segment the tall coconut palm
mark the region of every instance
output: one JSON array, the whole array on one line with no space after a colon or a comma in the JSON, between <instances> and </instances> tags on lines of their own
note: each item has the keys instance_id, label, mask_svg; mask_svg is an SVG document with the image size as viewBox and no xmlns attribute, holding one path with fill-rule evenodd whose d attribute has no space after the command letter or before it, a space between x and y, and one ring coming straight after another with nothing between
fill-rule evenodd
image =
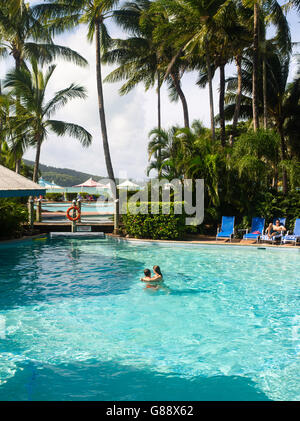
<instances>
[{"instance_id":1,"label":"tall coconut palm","mask_svg":"<svg viewBox=\"0 0 300 421\"><path fill-rule=\"evenodd\" d=\"M39 68L36 61L32 60L31 64L32 68L31 71L24 68L16 69L8 73L4 82L4 87L11 89L11 93L18 98L14 109L18 108L18 114L10 117L12 121L11 125L15 128L15 138L21 137L22 139L26 139L26 146L32 146L36 148L36 156L33 177L33 181L37 182L38 176L40 156L42 144L47 137L50 130L58 136L63 136L67 135L76 139L85 147L91 144L92 137L90 133L82 127L76 124L52 119L53 114L60 108L67 104L71 99L82 99L86 98L86 92L84 88L80 86L72 84L68 87L57 92L50 100L46 101L46 92L49 81L56 67L55 65L50 65L44 74Z\"/></svg>"},{"instance_id":2,"label":"tall coconut palm","mask_svg":"<svg viewBox=\"0 0 300 421\"><path fill-rule=\"evenodd\" d=\"M290 64L290 57L280 52L270 40L267 44L268 53L267 58L267 109L270 126L276 129L280 137L280 153L281 161L285 162L289 157L287 141L290 137L288 127L294 127L294 122L300 118L299 100L300 96L299 88L300 84L300 80L298 76L292 84L288 84L288 80ZM243 86L243 93L241 109L241 116L245 118L251 118L252 88L252 68L253 64L250 60L245 62L244 59L242 72ZM236 78L233 78L228 81L228 87L229 91L227 95L228 104L225 109L226 118L230 121L233 115L235 96L235 91L237 84ZM263 117L264 100L262 90L260 90L258 98L258 115ZM287 179L287 171L283 164L283 190L285 194L288 188ZM262 87L262 74L258 82Z\"/></svg>"},{"instance_id":3,"label":"tall coconut palm","mask_svg":"<svg viewBox=\"0 0 300 421\"><path fill-rule=\"evenodd\" d=\"M118 192L115 188L116 183L111 158L108 137L104 101L102 78L102 56L112 42L107 29L106 24L107 19L111 18L113 10L120 0L54 0L54 3L45 3L40 5L35 9L38 13L46 18L51 18L51 28L54 34L61 33L66 30L77 26L84 23L87 27L87 38L89 42L95 41L96 67L96 76L98 100L98 108L102 135L102 139L105 159L108 176L111 181L116 205L115 222L115 228L118 229L119 225L119 209Z\"/></svg>"},{"instance_id":4,"label":"tall coconut palm","mask_svg":"<svg viewBox=\"0 0 300 421\"><path fill-rule=\"evenodd\" d=\"M215 138L215 132L214 109L212 83L213 74L212 69L212 53L211 42L218 27L217 22L217 14L222 13L222 7L226 6L229 1L223 0L205 0L201 1L195 0L187 0L184 2L177 0L160 0L172 18L172 22L174 30L172 35L172 39L175 43L175 53L168 68L166 76L170 74L172 68L176 61L184 51L192 55L202 55L205 59L208 77L210 105L211 125L212 137Z\"/></svg>"},{"instance_id":5,"label":"tall coconut palm","mask_svg":"<svg viewBox=\"0 0 300 421\"><path fill-rule=\"evenodd\" d=\"M44 25L36 15L35 10L35 6L30 7L29 3L25 3L24 0L15 0L11 3L0 7L0 50L9 54L14 58L16 70L27 64L25 60L33 58L43 63L48 63L59 57L83 66L87 65L87 61L80 55L71 49L67 47L54 44L52 40L48 29L48 25ZM20 145L15 144L19 157L16 161L15 170L19 172L21 160L20 154L23 149L23 145L26 141L19 137Z\"/></svg>"},{"instance_id":6,"label":"tall coconut palm","mask_svg":"<svg viewBox=\"0 0 300 421\"><path fill-rule=\"evenodd\" d=\"M258 80L260 47L260 41L263 40L261 28L261 23L264 19L264 16L267 16L269 21L270 21L278 28L277 37L279 43L287 54L291 48L291 43L288 25L280 4L276 1L272 0L242 0L245 5L253 7L253 59L252 88L252 98L253 120L253 127L255 132L259 127L258 104ZM266 75L265 63L264 65L264 75ZM266 84L265 86L265 96L266 94ZM266 103L265 105L265 114L266 112ZM267 117L265 116L265 122Z\"/></svg>"},{"instance_id":7,"label":"tall coconut palm","mask_svg":"<svg viewBox=\"0 0 300 421\"><path fill-rule=\"evenodd\" d=\"M149 9L151 4L151 0L138 0L135 2L127 2L121 9L114 12L114 18L118 25L126 31L131 36L126 39L114 39L112 47L103 57L103 63L118 64L118 67L114 70L105 78L104 82L115 82L125 80L119 91L122 96L131 91L136 85L142 82L147 90L152 87L157 83L158 107L158 129L161 129L161 103L160 99L161 81L161 71L159 67L160 61L158 52L153 42L152 33L155 25L149 13ZM143 18L143 24L140 23Z\"/></svg>"},{"instance_id":8,"label":"tall coconut palm","mask_svg":"<svg viewBox=\"0 0 300 421\"><path fill-rule=\"evenodd\" d=\"M224 148L225 144L225 127L224 104L226 80L225 75L225 66L235 58L238 71L240 73L241 56L245 48L250 46L250 34L245 24L245 8L241 7L237 7L235 2L228 2L226 7L222 7L220 12L216 18L218 23L214 36L210 42L212 51L211 56L213 63L211 67L213 76L216 69L219 68L220 79L219 98L219 121L221 129L220 132L221 143ZM204 62L200 67L199 77L197 84L202 87L206 86L208 82L208 71ZM237 95L236 104L235 120L233 130L237 123L240 105L240 91ZM249 19L249 12L247 17Z\"/></svg>"},{"instance_id":9,"label":"tall coconut palm","mask_svg":"<svg viewBox=\"0 0 300 421\"><path fill-rule=\"evenodd\" d=\"M8 52L14 58L16 68L19 68L28 59L34 58L44 63L48 63L59 57L73 62L78 65L84 66L88 63L83 57L71 49L67 47L54 44L51 38L47 25L42 24L35 9L37 6L30 7L29 4L25 4L24 0L15 1L15 8L11 8L0 6L0 47Z\"/></svg>"}]
</instances>

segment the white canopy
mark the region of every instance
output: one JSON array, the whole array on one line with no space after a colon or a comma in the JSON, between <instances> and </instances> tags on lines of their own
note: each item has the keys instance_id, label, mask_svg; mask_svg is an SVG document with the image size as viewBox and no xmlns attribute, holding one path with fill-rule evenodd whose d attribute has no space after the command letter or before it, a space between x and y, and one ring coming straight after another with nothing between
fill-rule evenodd
<instances>
[{"instance_id":1,"label":"white canopy","mask_svg":"<svg viewBox=\"0 0 300 421\"><path fill-rule=\"evenodd\" d=\"M117 186L120 189L124 188L125 189L140 189L140 186L134 183L129 180L127 180Z\"/></svg>"}]
</instances>

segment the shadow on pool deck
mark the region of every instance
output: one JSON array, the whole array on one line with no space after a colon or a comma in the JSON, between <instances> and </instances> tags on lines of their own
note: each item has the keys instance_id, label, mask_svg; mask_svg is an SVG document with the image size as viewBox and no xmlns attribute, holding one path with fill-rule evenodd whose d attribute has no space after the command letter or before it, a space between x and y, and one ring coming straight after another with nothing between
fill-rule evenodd
<instances>
[{"instance_id":1,"label":"shadow on pool deck","mask_svg":"<svg viewBox=\"0 0 300 421\"><path fill-rule=\"evenodd\" d=\"M126 366L111 362L102 363L98 361L88 361L69 364L53 365L45 365L29 362L22 366L23 370L18 370L14 378L9 379L7 383L0 387L0 400L47 401L77 401L185 401L264 401L269 400L266 395L255 387L255 383L248 378L235 376L196 377L191 380L172 375L159 374L151 371L130 366Z\"/></svg>"}]
</instances>

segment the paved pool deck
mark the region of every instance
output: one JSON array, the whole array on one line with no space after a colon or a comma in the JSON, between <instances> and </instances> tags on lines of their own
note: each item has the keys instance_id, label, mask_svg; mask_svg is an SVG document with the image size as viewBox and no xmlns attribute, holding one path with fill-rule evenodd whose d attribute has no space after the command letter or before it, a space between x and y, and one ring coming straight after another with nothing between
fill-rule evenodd
<instances>
[{"instance_id":1,"label":"paved pool deck","mask_svg":"<svg viewBox=\"0 0 300 421\"><path fill-rule=\"evenodd\" d=\"M205 236L200 236L188 237L184 240L163 240L143 239L139 239L112 234L107 234L107 235L121 240L128 241L139 242L160 243L173 244L191 244L214 245L239 246L265 247L280 248L285 248L300 249L300 242L296 246L291 243L285 244L273 244L260 242L240 240L241 239L235 239L230 242L221 240L216 241L215 237Z\"/></svg>"}]
</instances>

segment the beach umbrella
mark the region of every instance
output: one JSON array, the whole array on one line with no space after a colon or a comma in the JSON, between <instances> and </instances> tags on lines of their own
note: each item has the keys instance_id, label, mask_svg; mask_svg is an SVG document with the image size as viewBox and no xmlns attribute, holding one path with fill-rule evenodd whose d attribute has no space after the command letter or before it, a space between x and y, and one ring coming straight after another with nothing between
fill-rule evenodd
<instances>
[{"instance_id":1,"label":"beach umbrella","mask_svg":"<svg viewBox=\"0 0 300 421\"><path fill-rule=\"evenodd\" d=\"M84 183L73 186L74 187L99 187L103 188L106 187L102 184L96 181L91 178L90 178L84 182Z\"/></svg>"},{"instance_id":2,"label":"beach umbrella","mask_svg":"<svg viewBox=\"0 0 300 421\"><path fill-rule=\"evenodd\" d=\"M135 190L139 190L141 187L138 185L134 183L129 180L125 180L125 181L117 186L120 189Z\"/></svg>"}]
</instances>

